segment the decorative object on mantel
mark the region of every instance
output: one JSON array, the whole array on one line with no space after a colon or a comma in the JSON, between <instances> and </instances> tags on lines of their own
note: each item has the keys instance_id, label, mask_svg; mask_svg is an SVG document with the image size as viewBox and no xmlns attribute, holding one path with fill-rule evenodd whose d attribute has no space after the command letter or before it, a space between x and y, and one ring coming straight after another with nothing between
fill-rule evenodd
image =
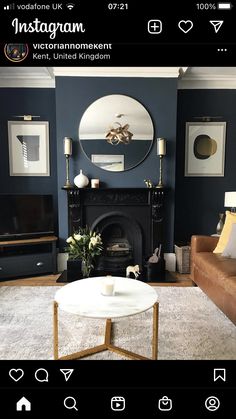
<instances>
[{"instance_id":1,"label":"decorative object on mantel","mask_svg":"<svg viewBox=\"0 0 236 419\"><path fill-rule=\"evenodd\" d=\"M75 177L74 180L75 185L79 188L84 188L89 184L89 180L87 176L83 174L83 172L81 168L80 170L80 174Z\"/></svg>"},{"instance_id":2,"label":"decorative object on mantel","mask_svg":"<svg viewBox=\"0 0 236 419\"><path fill-rule=\"evenodd\" d=\"M83 228L80 228L78 233L75 233L66 240L69 245L66 250L69 254L69 259L76 260L78 259L81 260L81 267L82 273L84 278L89 276L91 271L94 267L93 265L94 257L99 255L102 251L103 247L101 238L100 234L92 231L87 227Z\"/></svg>"},{"instance_id":3,"label":"decorative object on mantel","mask_svg":"<svg viewBox=\"0 0 236 419\"><path fill-rule=\"evenodd\" d=\"M160 162L159 177L159 181L157 186L155 187L159 188L163 188L164 187L163 182L162 165L162 160L163 158L166 154L166 140L163 138L158 138L157 141L157 155L159 156Z\"/></svg>"},{"instance_id":4,"label":"decorative object on mantel","mask_svg":"<svg viewBox=\"0 0 236 419\"><path fill-rule=\"evenodd\" d=\"M234 191L230 192L225 192L225 195L224 206L227 207L231 208L231 212L236 212L236 192Z\"/></svg>"},{"instance_id":5,"label":"decorative object on mantel","mask_svg":"<svg viewBox=\"0 0 236 419\"><path fill-rule=\"evenodd\" d=\"M147 187L149 188L153 188L153 184L151 180L149 179L144 179L144 181Z\"/></svg>"},{"instance_id":6,"label":"decorative object on mantel","mask_svg":"<svg viewBox=\"0 0 236 419\"><path fill-rule=\"evenodd\" d=\"M64 154L66 158L66 182L64 186L64 188L68 188L69 189L73 187L74 186L70 183L69 176L69 159L72 154L72 139L68 137L64 137Z\"/></svg>"},{"instance_id":7,"label":"decorative object on mantel","mask_svg":"<svg viewBox=\"0 0 236 419\"><path fill-rule=\"evenodd\" d=\"M91 179L91 188L99 188L99 179Z\"/></svg>"}]
</instances>

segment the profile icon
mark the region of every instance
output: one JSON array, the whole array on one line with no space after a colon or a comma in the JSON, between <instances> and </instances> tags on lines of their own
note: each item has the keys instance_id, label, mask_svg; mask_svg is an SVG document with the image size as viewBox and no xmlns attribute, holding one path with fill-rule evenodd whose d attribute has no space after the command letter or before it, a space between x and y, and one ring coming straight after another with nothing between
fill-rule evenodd
<instances>
[{"instance_id":1,"label":"profile icon","mask_svg":"<svg viewBox=\"0 0 236 419\"><path fill-rule=\"evenodd\" d=\"M214 396L212 396L208 397L205 401L205 406L207 410L211 411L215 411L219 409L220 405L220 400L218 398Z\"/></svg>"},{"instance_id":2,"label":"profile icon","mask_svg":"<svg viewBox=\"0 0 236 419\"><path fill-rule=\"evenodd\" d=\"M4 51L6 58L12 62L22 62L27 56L29 51L28 44L19 44L13 43L15 44L9 43L11 44L5 44Z\"/></svg>"}]
</instances>

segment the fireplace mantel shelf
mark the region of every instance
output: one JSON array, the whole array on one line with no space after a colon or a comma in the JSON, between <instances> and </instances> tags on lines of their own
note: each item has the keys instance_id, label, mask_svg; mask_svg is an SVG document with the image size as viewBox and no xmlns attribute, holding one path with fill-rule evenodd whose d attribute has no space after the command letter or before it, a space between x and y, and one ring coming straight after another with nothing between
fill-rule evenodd
<instances>
[{"instance_id":1,"label":"fireplace mantel shelf","mask_svg":"<svg viewBox=\"0 0 236 419\"><path fill-rule=\"evenodd\" d=\"M113 190L111 191L122 190L135 190L154 191L166 191L166 188L161 188L153 187L155 188L136 187L116 187L92 188L88 187L84 188L79 188L75 186L71 186L72 187L63 187L60 189L67 191L93 191L96 193L100 191L106 191Z\"/></svg>"}]
</instances>

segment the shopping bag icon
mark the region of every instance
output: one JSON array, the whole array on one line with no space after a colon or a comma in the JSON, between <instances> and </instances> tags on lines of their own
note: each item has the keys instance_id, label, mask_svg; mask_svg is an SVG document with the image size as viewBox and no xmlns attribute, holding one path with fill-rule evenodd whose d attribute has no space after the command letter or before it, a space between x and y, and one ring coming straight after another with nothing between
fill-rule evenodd
<instances>
[{"instance_id":1,"label":"shopping bag icon","mask_svg":"<svg viewBox=\"0 0 236 419\"><path fill-rule=\"evenodd\" d=\"M172 400L167 397L168 396L163 396L162 398L158 400L158 409L161 411L170 411L172 408Z\"/></svg>"}]
</instances>

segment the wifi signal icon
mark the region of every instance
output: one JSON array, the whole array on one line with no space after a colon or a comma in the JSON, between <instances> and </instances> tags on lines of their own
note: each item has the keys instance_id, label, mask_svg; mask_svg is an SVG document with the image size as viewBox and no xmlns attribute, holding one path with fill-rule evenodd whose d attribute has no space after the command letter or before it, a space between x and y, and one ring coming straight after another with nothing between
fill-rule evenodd
<instances>
[{"instance_id":1,"label":"wifi signal icon","mask_svg":"<svg viewBox=\"0 0 236 419\"><path fill-rule=\"evenodd\" d=\"M74 8L75 4L71 3L67 3L69 4L66 4L66 7L70 10L72 10Z\"/></svg>"}]
</instances>

